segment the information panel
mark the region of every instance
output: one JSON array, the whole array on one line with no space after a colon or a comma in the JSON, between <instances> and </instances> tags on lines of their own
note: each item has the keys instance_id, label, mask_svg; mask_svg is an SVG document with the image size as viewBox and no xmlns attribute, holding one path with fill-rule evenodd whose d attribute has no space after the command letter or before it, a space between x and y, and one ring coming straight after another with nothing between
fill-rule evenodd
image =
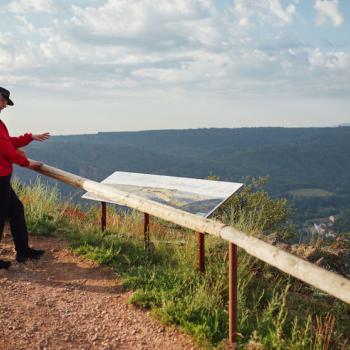
<instances>
[{"instance_id":1,"label":"information panel","mask_svg":"<svg viewBox=\"0 0 350 350\"><path fill-rule=\"evenodd\" d=\"M195 179L191 178L176 177L126 172L115 172L104 180L103 179L102 183L122 191L134 194L141 197L173 207L199 216L208 217L244 185L240 183ZM87 191L82 198L111 203L115 204L119 203L108 200Z\"/></svg>"}]
</instances>

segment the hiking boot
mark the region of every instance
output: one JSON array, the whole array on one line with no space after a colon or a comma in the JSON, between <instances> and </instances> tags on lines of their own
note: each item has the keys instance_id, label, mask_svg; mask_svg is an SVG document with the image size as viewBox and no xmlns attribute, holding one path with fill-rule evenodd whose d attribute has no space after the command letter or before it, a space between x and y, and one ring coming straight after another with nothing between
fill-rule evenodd
<instances>
[{"instance_id":1,"label":"hiking boot","mask_svg":"<svg viewBox=\"0 0 350 350\"><path fill-rule=\"evenodd\" d=\"M17 253L16 258L17 262L21 263L24 262L29 259L38 259L44 254L44 250L35 249L31 248L28 248L25 252Z\"/></svg>"},{"instance_id":2,"label":"hiking boot","mask_svg":"<svg viewBox=\"0 0 350 350\"><path fill-rule=\"evenodd\" d=\"M8 269L10 267L11 263L11 262L0 260L0 269Z\"/></svg>"}]
</instances>

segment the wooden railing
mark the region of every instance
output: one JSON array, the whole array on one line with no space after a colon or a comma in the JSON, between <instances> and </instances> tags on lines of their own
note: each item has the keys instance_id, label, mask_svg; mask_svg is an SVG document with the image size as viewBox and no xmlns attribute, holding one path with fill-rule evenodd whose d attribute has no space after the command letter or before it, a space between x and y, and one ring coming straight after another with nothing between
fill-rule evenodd
<instances>
[{"instance_id":1,"label":"wooden railing","mask_svg":"<svg viewBox=\"0 0 350 350\"><path fill-rule=\"evenodd\" d=\"M35 171L39 173L93 193L107 200L111 200L115 202L193 230L197 232L206 233L219 237L229 242L229 342L235 349L237 341L238 325L237 314L237 247L244 249L247 253L316 288L350 304L350 280L339 275L321 268L316 265L302 259L232 227L213 220L204 218L128 193L116 189L110 186L96 182L44 164L44 165Z\"/></svg>"}]
</instances>

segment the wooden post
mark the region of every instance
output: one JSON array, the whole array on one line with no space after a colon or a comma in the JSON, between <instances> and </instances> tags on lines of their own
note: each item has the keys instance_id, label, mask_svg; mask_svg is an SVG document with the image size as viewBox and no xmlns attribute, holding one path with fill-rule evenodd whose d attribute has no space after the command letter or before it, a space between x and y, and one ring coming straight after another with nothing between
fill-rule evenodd
<instances>
[{"instance_id":1,"label":"wooden post","mask_svg":"<svg viewBox=\"0 0 350 350\"><path fill-rule=\"evenodd\" d=\"M237 349L237 344L238 322L238 250L237 245L233 244L234 243L229 243L229 343L233 349Z\"/></svg>"},{"instance_id":2,"label":"wooden post","mask_svg":"<svg viewBox=\"0 0 350 350\"><path fill-rule=\"evenodd\" d=\"M198 268L199 272L204 272L205 270L205 237L203 233L197 232L198 248Z\"/></svg>"},{"instance_id":3,"label":"wooden post","mask_svg":"<svg viewBox=\"0 0 350 350\"><path fill-rule=\"evenodd\" d=\"M150 238L149 222L149 215L148 213L144 213L144 239L145 249L148 249L149 247Z\"/></svg>"},{"instance_id":4,"label":"wooden post","mask_svg":"<svg viewBox=\"0 0 350 350\"><path fill-rule=\"evenodd\" d=\"M101 229L103 233L106 229L106 202L101 202Z\"/></svg>"}]
</instances>

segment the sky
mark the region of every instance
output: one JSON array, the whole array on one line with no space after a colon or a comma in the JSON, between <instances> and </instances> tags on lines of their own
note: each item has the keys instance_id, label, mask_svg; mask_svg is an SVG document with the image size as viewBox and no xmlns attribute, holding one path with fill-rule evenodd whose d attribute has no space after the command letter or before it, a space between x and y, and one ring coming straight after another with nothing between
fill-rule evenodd
<instances>
[{"instance_id":1,"label":"sky","mask_svg":"<svg viewBox=\"0 0 350 350\"><path fill-rule=\"evenodd\" d=\"M12 133L51 131L53 135L95 133L101 131L124 131L129 130L275 126L290 127L331 126L350 122L350 0L89 0L0 0L0 85L10 90L15 106L7 108L0 116L7 124Z\"/></svg>"}]
</instances>

